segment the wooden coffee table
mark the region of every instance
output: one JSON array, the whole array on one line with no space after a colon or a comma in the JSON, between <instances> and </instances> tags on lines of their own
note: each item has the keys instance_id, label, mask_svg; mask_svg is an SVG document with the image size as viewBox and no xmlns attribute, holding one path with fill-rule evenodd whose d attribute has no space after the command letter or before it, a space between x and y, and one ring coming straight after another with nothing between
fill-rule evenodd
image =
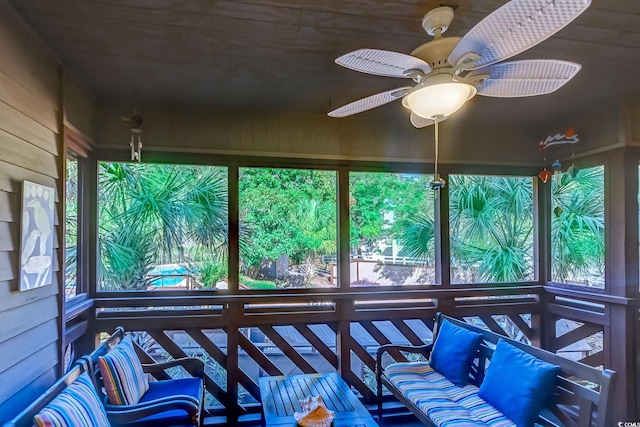
<instances>
[{"instance_id":1,"label":"wooden coffee table","mask_svg":"<svg viewBox=\"0 0 640 427\"><path fill-rule=\"evenodd\" d=\"M337 373L329 373L327 374L315 374L284 376L260 377L259 382L264 418L266 426L293 427L297 425L293 415L296 411L301 412L301 407L299 401L311 395L316 396L321 396L328 409L335 411L334 427L377 427L378 425L367 410Z\"/></svg>"}]
</instances>

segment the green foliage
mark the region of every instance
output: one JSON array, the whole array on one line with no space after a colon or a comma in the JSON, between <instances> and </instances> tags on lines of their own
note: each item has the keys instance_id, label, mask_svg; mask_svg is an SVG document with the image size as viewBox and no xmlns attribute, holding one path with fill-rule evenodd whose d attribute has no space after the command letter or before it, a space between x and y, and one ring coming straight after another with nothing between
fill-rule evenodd
<instances>
[{"instance_id":1,"label":"green foliage","mask_svg":"<svg viewBox=\"0 0 640 427\"><path fill-rule=\"evenodd\" d=\"M226 169L213 167L117 163L100 163L99 190L99 235L102 287L109 289L145 289L144 276L154 264L192 261L193 257L204 252L218 259L224 259L227 247L227 200Z\"/></svg>"},{"instance_id":2,"label":"green foliage","mask_svg":"<svg viewBox=\"0 0 640 427\"><path fill-rule=\"evenodd\" d=\"M278 286L272 281L264 280L256 280L243 275L240 278L240 283L250 289L274 289Z\"/></svg>"},{"instance_id":3,"label":"green foliage","mask_svg":"<svg viewBox=\"0 0 640 427\"><path fill-rule=\"evenodd\" d=\"M70 284L75 284L77 280L76 276L77 272L77 239L78 223L77 219L78 211L78 160L66 158L66 165L65 224L65 283Z\"/></svg>"},{"instance_id":4,"label":"green foliage","mask_svg":"<svg viewBox=\"0 0 640 427\"><path fill-rule=\"evenodd\" d=\"M503 282L531 280L533 273L533 186L531 178L466 175L450 175L449 180L449 195L452 263L456 266L472 269L475 274L474 281L485 282Z\"/></svg>"},{"instance_id":5,"label":"green foliage","mask_svg":"<svg viewBox=\"0 0 640 427\"><path fill-rule=\"evenodd\" d=\"M220 263L213 261L207 261L200 269L200 281L205 288L215 288L217 283L223 280L228 278L228 267L226 262Z\"/></svg>"},{"instance_id":6,"label":"green foliage","mask_svg":"<svg viewBox=\"0 0 640 427\"><path fill-rule=\"evenodd\" d=\"M66 238L65 240L67 249L76 246L77 242L77 225L78 203L78 165L77 160L71 159L66 159L66 179L65 210Z\"/></svg>"},{"instance_id":7,"label":"green foliage","mask_svg":"<svg viewBox=\"0 0 640 427\"><path fill-rule=\"evenodd\" d=\"M308 255L329 254L336 253L336 202L312 200L299 200L297 215L299 233L296 234L295 250L291 257L296 264L300 264Z\"/></svg>"},{"instance_id":8,"label":"green foliage","mask_svg":"<svg viewBox=\"0 0 640 427\"><path fill-rule=\"evenodd\" d=\"M144 277L151 268L154 261L155 246L152 234L144 231L139 224L119 224L118 226L114 226L99 238L101 259L100 268L103 280L103 290L133 290L144 289L146 286Z\"/></svg>"},{"instance_id":9,"label":"green foliage","mask_svg":"<svg viewBox=\"0 0 640 427\"><path fill-rule=\"evenodd\" d=\"M432 265L435 261L434 244L435 246L435 224L432 213L428 212L420 212L411 217L403 219L398 226L398 231L396 235L405 255L414 258L421 259L424 265Z\"/></svg>"},{"instance_id":10,"label":"green foliage","mask_svg":"<svg viewBox=\"0 0 640 427\"><path fill-rule=\"evenodd\" d=\"M286 254L295 263L299 263L307 256L317 253L335 252L336 242L336 173L328 171L260 168L244 168L240 170L239 192L240 218L247 231L241 236L240 253L244 273L254 278L264 261L275 260Z\"/></svg>"},{"instance_id":11,"label":"green foliage","mask_svg":"<svg viewBox=\"0 0 640 427\"><path fill-rule=\"evenodd\" d=\"M396 193L394 189L396 182L397 175L382 173L359 172L350 174L350 195L351 199L350 214L351 246L358 246L362 243L380 237L385 233L385 229L389 224L385 221L384 213L393 209L392 195Z\"/></svg>"},{"instance_id":12,"label":"green foliage","mask_svg":"<svg viewBox=\"0 0 640 427\"><path fill-rule=\"evenodd\" d=\"M428 185L431 178L426 175L358 172L350 174L351 204L350 215L351 245L357 247L370 245L374 240L395 238L402 247L400 253L404 256L419 258L426 264L433 264L435 256L434 250L435 244L434 205L433 192Z\"/></svg>"},{"instance_id":13,"label":"green foliage","mask_svg":"<svg viewBox=\"0 0 640 427\"><path fill-rule=\"evenodd\" d=\"M574 179L569 174L564 174L558 179L554 179L552 183L552 209L551 216L552 234L551 238L552 246L552 280L564 282L571 281L586 281L597 286L603 286L605 241L604 230L604 168L600 166L581 170Z\"/></svg>"},{"instance_id":14,"label":"green foliage","mask_svg":"<svg viewBox=\"0 0 640 427\"><path fill-rule=\"evenodd\" d=\"M105 289L145 289L145 275L154 264L205 261L200 271L202 283L209 288L228 275L226 263L228 243L227 188L226 168L116 163L100 163L99 236L101 286ZM242 168L239 181L240 239L241 282L249 288L274 288L274 282L254 280L261 266L284 255L303 270L307 284L313 279L321 255L336 253L337 234L336 171L259 168ZM452 265L473 272L472 281L503 282L530 280L533 275L533 187L531 178L462 175L450 175L448 188L449 196ZM394 240L400 247L400 255L421 259L425 265L433 265L435 257L434 193L428 187L431 176L391 173L351 172L350 177L350 216L351 246L373 249L377 242ZM566 174L553 178L552 249L554 279L563 281L595 275L604 269L604 220L603 167L582 170L575 179ZM75 203L77 196L71 187L68 203Z\"/></svg>"}]
</instances>

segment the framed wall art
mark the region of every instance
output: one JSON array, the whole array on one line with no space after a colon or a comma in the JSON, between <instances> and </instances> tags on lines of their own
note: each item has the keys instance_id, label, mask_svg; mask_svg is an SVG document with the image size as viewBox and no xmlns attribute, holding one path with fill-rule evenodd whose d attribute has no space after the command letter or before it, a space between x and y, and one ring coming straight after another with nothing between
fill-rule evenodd
<instances>
[{"instance_id":1,"label":"framed wall art","mask_svg":"<svg viewBox=\"0 0 640 427\"><path fill-rule=\"evenodd\" d=\"M24 181L22 191L21 224L20 276L19 289L23 291L48 285L52 283L53 256L53 247L55 192L53 188L27 181Z\"/></svg>"}]
</instances>

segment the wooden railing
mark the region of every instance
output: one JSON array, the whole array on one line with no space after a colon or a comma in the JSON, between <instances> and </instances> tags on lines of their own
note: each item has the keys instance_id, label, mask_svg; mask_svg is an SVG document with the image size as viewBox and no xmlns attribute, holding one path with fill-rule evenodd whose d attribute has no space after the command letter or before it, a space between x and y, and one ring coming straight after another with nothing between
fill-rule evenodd
<instances>
[{"instance_id":1,"label":"wooden railing","mask_svg":"<svg viewBox=\"0 0 640 427\"><path fill-rule=\"evenodd\" d=\"M369 404L375 401L375 352L380 345L391 343L419 345L430 341L435 313L441 311L515 338L537 343L539 339L539 323L541 286L521 284L517 286L487 287L437 287L421 290L397 289L382 291L370 289L356 292L327 289L287 293L244 292L236 295L205 292L154 293L130 292L96 299L95 332L109 332L121 324L126 330L136 332L136 340L143 350L143 363L154 360L190 356L201 357L206 363L206 387L209 397L207 402L210 413L241 414L259 412L258 376L338 371L349 385ZM405 360L403 354L394 354L396 359ZM171 376L184 374L172 371Z\"/></svg>"}]
</instances>

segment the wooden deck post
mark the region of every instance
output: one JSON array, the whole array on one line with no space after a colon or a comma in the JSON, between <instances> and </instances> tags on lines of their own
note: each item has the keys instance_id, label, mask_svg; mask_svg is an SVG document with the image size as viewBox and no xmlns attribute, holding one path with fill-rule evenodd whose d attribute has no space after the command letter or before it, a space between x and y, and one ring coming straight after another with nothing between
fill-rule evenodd
<instances>
[{"instance_id":1,"label":"wooden deck post","mask_svg":"<svg viewBox=\"0 0 640 427\"><path fill-rule=\"evenodd\" d=\"M626 298L637 298L639 286L638 237L638 156L630 156L624 149L612 152L608 166L605 170L605 228L608 232L605 237L607 271L605 278L606 287L611 295ZM636 304L619 305L612 303L609 307L610 325L605 327L605 366L620 373L615 387L614 414L620 414L618 421L637 420L640 410L637 406L638 396L637 362L635 357L638 311Z\"/></svg>"}]
</instances>

